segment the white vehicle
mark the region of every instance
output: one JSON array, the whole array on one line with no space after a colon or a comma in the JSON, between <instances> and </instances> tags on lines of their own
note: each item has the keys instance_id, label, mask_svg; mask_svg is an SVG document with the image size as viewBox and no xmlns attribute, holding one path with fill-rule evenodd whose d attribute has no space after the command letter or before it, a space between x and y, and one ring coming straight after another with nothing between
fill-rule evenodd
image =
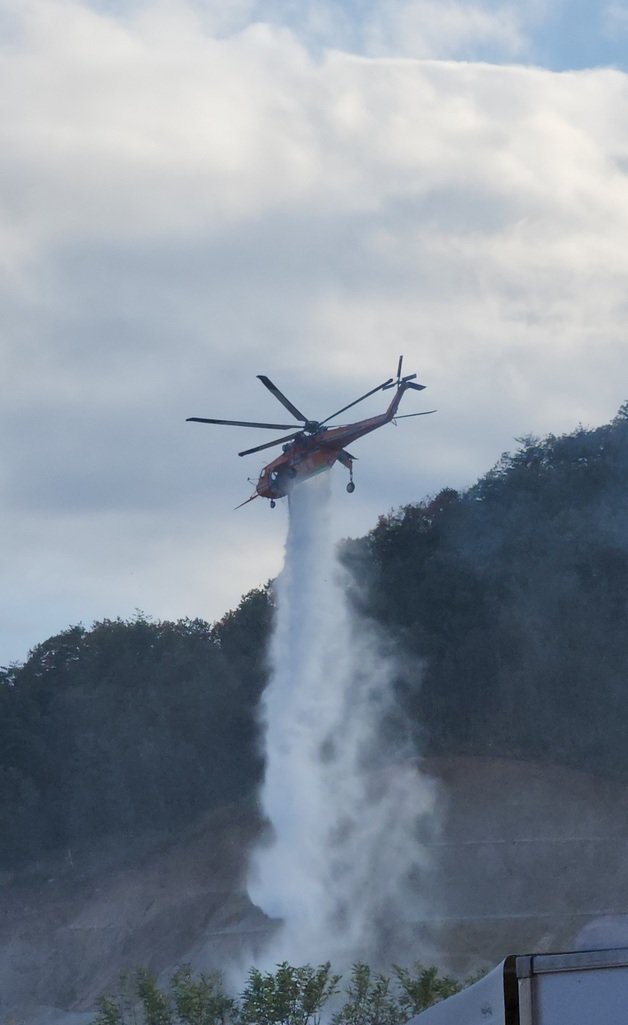
<instances>
[{"instance_id":1,"label":"white vehicle","mask_svg":"<svg viewBox=\"0 0 628 1025\"><path fill-rule=\"evenodd\" d=\"M511 955L477 983L414 1017L408 1025L622 1025L628 1021L628 948L517 956Z\"/></svg>"}]
</instances>

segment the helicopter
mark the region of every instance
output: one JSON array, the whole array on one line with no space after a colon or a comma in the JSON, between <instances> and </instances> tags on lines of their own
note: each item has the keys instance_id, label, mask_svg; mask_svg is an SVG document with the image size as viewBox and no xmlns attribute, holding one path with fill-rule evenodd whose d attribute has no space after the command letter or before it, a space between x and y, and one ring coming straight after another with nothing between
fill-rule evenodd
<instances>
[{"instance_id":1,"label":"helicopter","mask_svg":"<svg viewBox=\"0 0 628 1025\"><path fill-rule=\"evenodd\" d=\"M259 497L269 499L271 508L275 508L277 499L287 496L296 485L330 468L337 460L349 471L350 479L346 486L347 493L352 493L355 489L353 478L353 464L356 458L345 448L357 439L396 419L425 415L436 412L432 410L399 415L397 411L404 393L410 388L421 392L426 387L415 382L416 373L401 377L403 356L399 357L396 378L390 378L321 421L310 420L285 396L266 375L257 375L260 381L302 426L295 431L295 425L230 420L190 416L186 421L212 424L276 430L292 430L290 434L237 453L243 457L281 444L283 453L262 469L253 495L235 508L239 508ZM387 409L380 415L342 426L328 427L330 421L375 393L393 388L395 393Z\"/></svg>"}]
</instances>

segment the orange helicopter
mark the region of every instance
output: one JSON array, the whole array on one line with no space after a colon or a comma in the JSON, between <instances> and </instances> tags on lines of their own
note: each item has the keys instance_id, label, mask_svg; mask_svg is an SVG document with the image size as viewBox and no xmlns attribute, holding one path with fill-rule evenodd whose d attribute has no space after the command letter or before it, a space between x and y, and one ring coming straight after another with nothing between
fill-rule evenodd
<instances>
[{"instance_id":1,"label":"orange helicopter","mask_svg":"<svg viewBox=\"0 0 628 1025\"><path fill-rule=\"evenodd\" d=\"M390 378L321 421L310 420L264 375L257 375L260 381L303 426L297 431L267 443L239 452L239 456L249 455L282 444L282 454L263 468L256 485L256 493L235 508L241 507L259 497L269 498L271 508L275 508L276 500L289 494L294 486L330 468L337 460L349 470L350 479L345 489L351 494L355 489L353 478L353 463L356 458L345 449L357 439L392 421L402 418L424 415L435 412L434 410L398 415L397 411L403 394L410 388L421 392L426 386L414 382L416 373L401 377L403 355L398 362L396 379ZM395 387L395 394L384 414L339 427L326 427L329 421L375 393ZM193 422L277 430L292 429L295 425L228 420L199 417L189 417L186 422Z\"/></svg>"}]
</instances>

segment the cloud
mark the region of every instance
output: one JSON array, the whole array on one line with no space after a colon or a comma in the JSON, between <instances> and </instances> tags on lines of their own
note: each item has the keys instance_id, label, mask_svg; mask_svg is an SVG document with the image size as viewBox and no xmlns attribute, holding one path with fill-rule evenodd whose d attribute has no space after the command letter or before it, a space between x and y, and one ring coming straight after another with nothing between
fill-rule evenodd
<instances>
[{"instance_id":1,"label":"cloud","mask_svg":"<svg viewBox=\"0 0 628 1025\"><path fill-rule=\"evenodd\" d=\"M215 617L278 569L285 522L256 503L233 515L263 463L261 457L240 460L235 453L258 437L252 432L184 423L189 415L274 419L279 409L254 376L266 372L309 416L323 417L393 373L400 351L430 389L412 408L439 408L438 415L400 423L357 443L356 495L345 496L343 471L335 474L337 534L358 534L373 524L378 513L447 485L469 485L519 434L562 430L611 418L623 398L628 149L627 76L615 71L557 74L538 69L315 51L285 25L244 21L258 11L245 3L220 23L220 7L179 3L129 4L122 12L66 0L0 0L0 15L10 27L0 51L1 98L0 303L2 314L2 534L15 539L3 556L7 619L22 609L2 641L1 662L69 622L142 609L155 615L202 614ZM361 407L368 416L383 406L376 395ZM329 11L312 6L322 25Z\"/></svg>"},{"instance_id":2,"label":"cloud","mask_svg":"<svg viewBox=\"0 0 628 1025\"><path fill-rule=\"evenodd\" d=\"M372 56L400 56L448 59L462 57L480 59L494 58L498 53L503 60L519 56L526 50L526 39L522 20L515 6L501 5L491 9L485 5L461 2L429 0L389 0L379 6L366 34L366 50Z\"/></svg>"}]
</instances>

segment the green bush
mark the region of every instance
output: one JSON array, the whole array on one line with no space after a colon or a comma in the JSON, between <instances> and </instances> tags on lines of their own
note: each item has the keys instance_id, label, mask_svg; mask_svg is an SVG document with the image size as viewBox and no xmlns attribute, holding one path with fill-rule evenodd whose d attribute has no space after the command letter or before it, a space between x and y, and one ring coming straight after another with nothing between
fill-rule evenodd
<instances>
[{"instance_id":1,"label":"green bush","mask_svg":"<svg viewBox=\"0 0 628 1025\"><path fill-rule=\"evenodd\" d=\"M340 1004L334 999L340 992L341 975L332 973L330 962L314 967L307 965L295 967L283 962L272 972L264 972L252 967L242 994L232 998L225 993L220 974L193 974L189 964L177 969L164 989L160 988L154 974L142 968L130 976L121 976L114 993L102 996L98 1003L98 1013L90 1025L319 1025L323 1008L330 1004L332 1025L401 1025L414 1015L459 990L462 985L451 977L440 975L435 967L427 967L417 963L410 969L394 965L392 977L373 972L367 964L359 962L354 965Z\"/></svg>"}]
</instances>

